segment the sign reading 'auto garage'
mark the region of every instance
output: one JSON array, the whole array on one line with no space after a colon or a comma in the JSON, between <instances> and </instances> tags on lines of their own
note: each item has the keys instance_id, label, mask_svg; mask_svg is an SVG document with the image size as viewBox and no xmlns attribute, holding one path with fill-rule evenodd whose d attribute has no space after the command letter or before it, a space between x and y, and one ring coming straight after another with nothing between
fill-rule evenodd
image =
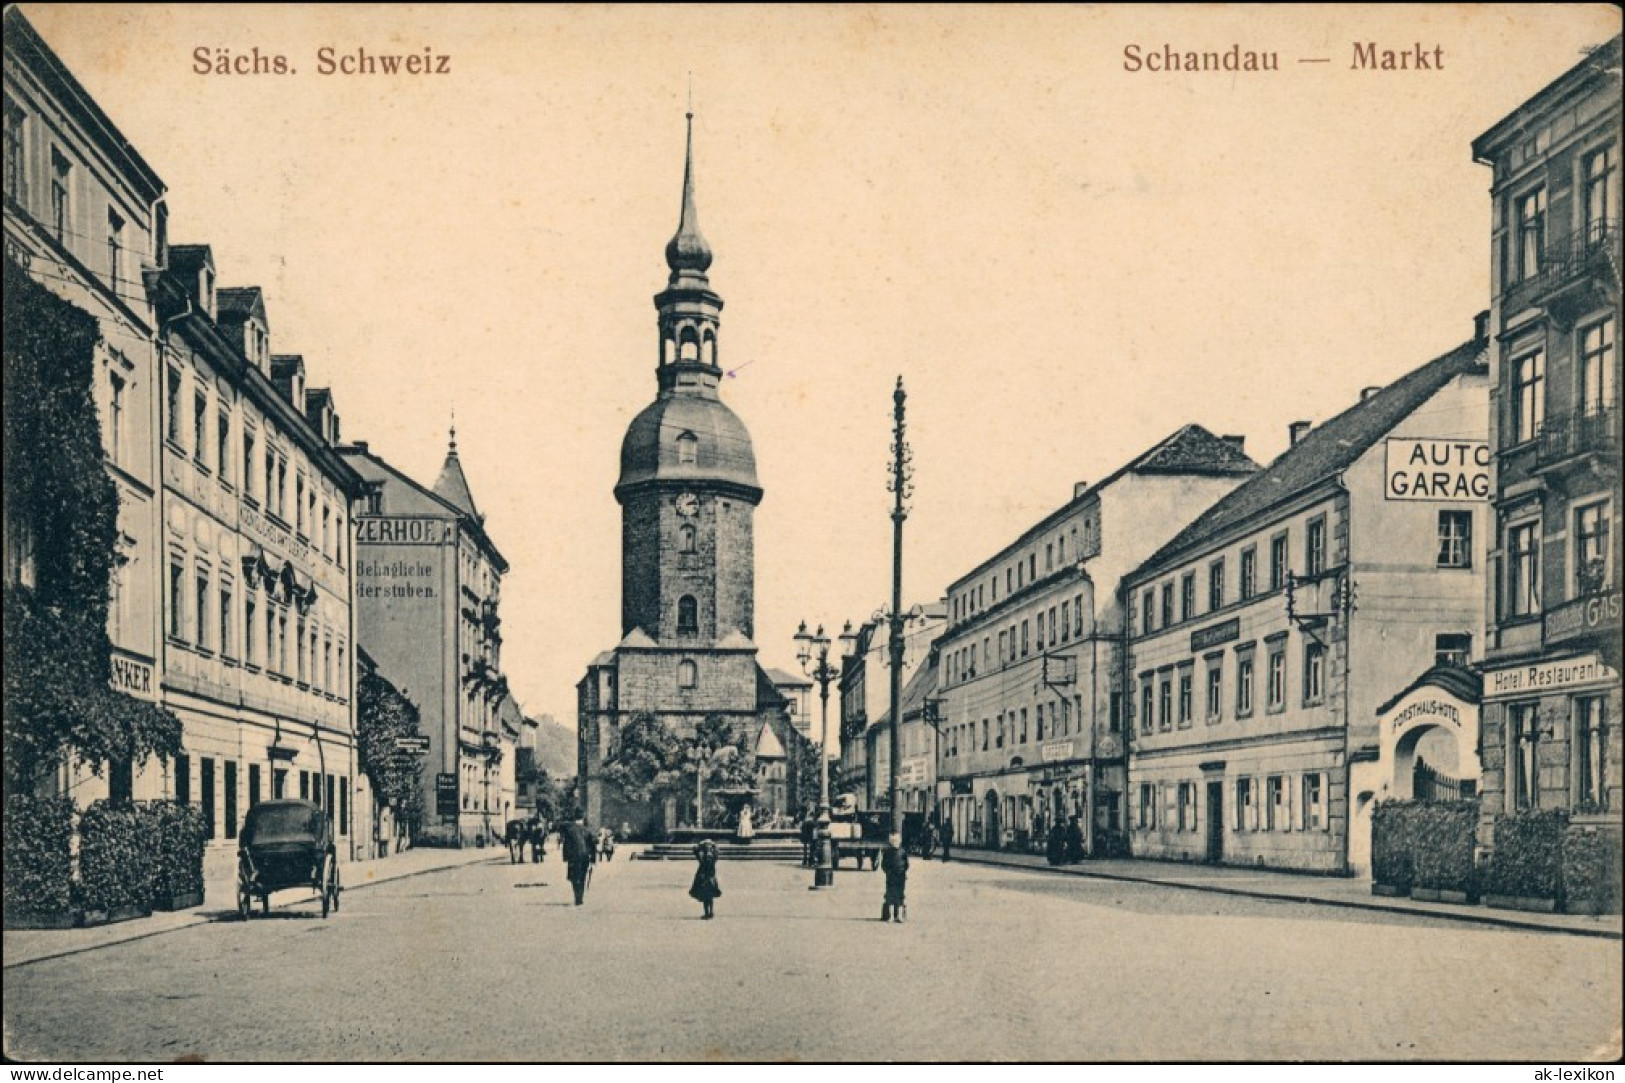
<instances>
[{"instance_id":1,"label":"sign reading 'auto garage'","mask_svg":"<svg viewBox=\"0 0 1625 1083\"><path fill-rule=\"evenodd\" d=\"M1487 442L1433 439L1391 438L1386 441L1385 496L1391 500L1416 500L1474 502L1486 500L1490 492L1489 472L1490 454Z\"/></svg>"}]
</instances>

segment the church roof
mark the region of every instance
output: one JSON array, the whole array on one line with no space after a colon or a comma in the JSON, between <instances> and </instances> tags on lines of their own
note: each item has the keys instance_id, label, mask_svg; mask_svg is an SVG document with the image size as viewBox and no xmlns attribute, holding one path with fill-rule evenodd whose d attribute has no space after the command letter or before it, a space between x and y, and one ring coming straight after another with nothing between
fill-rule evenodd
<instances>
[{"instance_id":1,"label":"church roof","mask_svg":"<svg viewBox=\"0 0 1625 1083\"><path fill-rule=\"evenodd\" d=\"M693 115L691 111L687 116L687 140L679 228L666 247L666 258L674 282L687 271L702 278L713 260L713 255L698 226L693 190L692 147Z\"/></svg>"},{"instance_id":2,"label":"church roof","mask_svg":"<svg viewBox=\"0 0 1625 1083\"><path fill-rule=\"evenodd\" d=\"M634 627L631 631L626 634L618 645L618 649L643 649L659 647L654 639L638 627Z\"/></svg>"},{"instance_id":3,"label":"church roof","mask_svg":"<svg viewBox=\"0 0 1625 1083\"><path fill-rule=\"evenodd\" d=\"M663 393L632 420L623 439L617 495L630 487L655 481L723 482L738 486L760 497L752 442L747 429L730 408L715 398Z\"/></svg>"},{"instance_id":4,"label":"church roof","mask_svg":"<svg viewBox=\"0 0 1625 1083\"><path fill-rule=\"evenodd\" d=\"M756 745L755 754L757 759L786 759L785 749L770 724L764 723L761 728Z\"/></svg>"}]
</instances>

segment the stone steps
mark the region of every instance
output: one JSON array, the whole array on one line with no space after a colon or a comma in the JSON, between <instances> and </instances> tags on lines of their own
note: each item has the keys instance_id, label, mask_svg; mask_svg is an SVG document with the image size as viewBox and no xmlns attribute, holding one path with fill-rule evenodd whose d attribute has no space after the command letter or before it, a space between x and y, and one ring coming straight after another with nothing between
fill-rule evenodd
<instances>
[{"instance_id":1,"label":"stone steps","mask_svg":"<svg viewBox=\"0 0 1625 1083\"><path fill-rule=\"evenodd\" d=\"M750 845L743 845L735 843L717 843L719 861L759 861L800 862L802 850L799 843L762 842ZM669 860L694 861L693 843L657 843L632 856L637 860Z\"/></svg>"}]
</instances>

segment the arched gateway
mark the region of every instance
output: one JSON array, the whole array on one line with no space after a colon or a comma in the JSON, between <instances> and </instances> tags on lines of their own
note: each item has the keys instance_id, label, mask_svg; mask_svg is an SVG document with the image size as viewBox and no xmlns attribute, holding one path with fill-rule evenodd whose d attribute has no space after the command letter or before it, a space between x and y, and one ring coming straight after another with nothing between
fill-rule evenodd
<instances>
[{"instance_id":1,"label":"arched gateway","mask_svg":"<svg viewBox=\"0 0 1625 1083\"><path fill-rule=\"evenodd\" d=\"M1477 749L1482 677L1457 665L1437 664L1377 710L1377 741L1374 751L1350 763L1351 812L1348 862L1357 876L1370 875L1372 805L1378 800L1442 800L1469 799L1476 795L1481 772Z\"/></svg>"}]
</instances>

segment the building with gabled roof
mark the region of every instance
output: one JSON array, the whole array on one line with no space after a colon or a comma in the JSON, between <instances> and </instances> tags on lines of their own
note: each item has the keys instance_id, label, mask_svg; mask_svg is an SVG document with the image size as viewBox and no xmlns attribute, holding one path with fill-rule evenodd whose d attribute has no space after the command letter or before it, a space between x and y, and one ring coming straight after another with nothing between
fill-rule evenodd
<instances>
[{"instance_id":1,"label":"building with gabled roof","mask_svg":"<svg viewBox=\"0 0 1625 1083\"><path fill-rule=\"evenodd\" d=\"M1367 388L1356 403L1318 427L1296 421L1287 451L1200 513L1122 580L1119 591L1129 642L1118 683L1126 692L1123 735L1128 738L1128 836L1135 856L1267 866L1331 873L1368 869L1371 807L1376 800L1411 796L1418 763L1461 790L1477 783L1476 710L1407 715L1404 733L1379 725L1379 710L1438 661L1461 667L1478 656L1482 619L1483 531L1489 472L1485 428L1488 394L1484 318L1480 316L1472 339L1382 388Z\"/></svg>"},{"instance_id":2,"label":"building with gabled roof","mask_svg":"<svg viewBox=\"0 0 1625 1083\"><path fill-rule=\"evenodd\" d=\"M954 845L1023 848L1040 846L1042 836L1078 817L1089 853L1106 854L1121 848L1126 784L1125 700L1121 663L1124 619L1117 592L1119 579L1167 541L1171 534L1258 471L1238 436L1216 436L1194 423L1175 431L1095 484L1078 482L1071 499L949 585L946 627L937 646L940 657L934 712L941 735L936 775L937 800L952 823Z\"/></svg>"},{"instance_id":3,"label":"building with gabled roof","mask_svg":"<svg viewBox=\"0 0 1625 1083\"><path fill-rule=\"evenodd\" d=\"M516 713L502 669L501 584L509 565L487 533L463 472L453 427L439 479L433 488L424 486L358 442L339 449L367 484L367 494L356 518L356 635L383 675L420 708L420 732L430 739L423 770L424 816L417 838L429 844L460 846L501 832L515 805L513 718Z\"/></svg>"}]
</instances>

